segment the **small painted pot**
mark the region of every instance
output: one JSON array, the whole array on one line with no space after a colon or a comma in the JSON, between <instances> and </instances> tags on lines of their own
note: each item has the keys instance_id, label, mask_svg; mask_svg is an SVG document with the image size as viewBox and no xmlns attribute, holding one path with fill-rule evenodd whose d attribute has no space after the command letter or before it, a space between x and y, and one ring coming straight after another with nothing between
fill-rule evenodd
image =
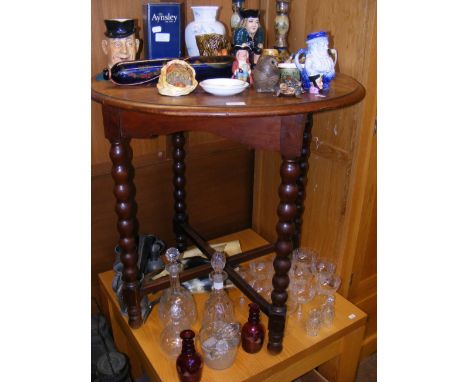
<instances>
[{"instance_id":1,"label":"small painted pot","mask_svg":"<svg viewBox=\"0 0 468 382\"><path fill-rule=\"evenodd\" d=\"M294 63L281 63L277 65L280 70L280 82L288 77L301 81L300 71L299 70Z\"/></svg>"}]
</instances>

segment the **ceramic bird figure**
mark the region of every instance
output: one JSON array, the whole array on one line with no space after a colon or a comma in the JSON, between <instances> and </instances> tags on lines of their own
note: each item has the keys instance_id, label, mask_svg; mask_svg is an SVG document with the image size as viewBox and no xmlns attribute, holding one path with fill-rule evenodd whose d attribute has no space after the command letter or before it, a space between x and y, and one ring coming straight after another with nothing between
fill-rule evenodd
<instances>
[{"instance_id":1,"label":"ceramic bird figure","mask_svg":"<svg viewBox=\"0 0 468 382\"><path fill-rule=\"evenodd\" d=\"M279 81L280 75L280 71L278 67L278 62L276 58L272 56L265 55L260 57L256 66L253 72L254 87L257 92L274 92L275 89Z\"/></svg>"}]
</instances>

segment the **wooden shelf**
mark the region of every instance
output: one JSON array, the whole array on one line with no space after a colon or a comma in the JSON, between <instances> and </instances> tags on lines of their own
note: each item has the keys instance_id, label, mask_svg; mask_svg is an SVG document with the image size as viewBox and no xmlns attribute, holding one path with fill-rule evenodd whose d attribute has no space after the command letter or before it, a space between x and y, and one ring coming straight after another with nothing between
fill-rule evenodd
<instances>
[{"instance_id":1,"label":"wooden shelf","mask_svg":"<svg viewBox=\"0 0 468 382\"><path fill-rule=\"evenodd\" d=\"M337 372L340 381L348 381L347 376L354 376L359 356L360 345L365 327L367 315L337 293L336 298L336 317L332 327L321 329L317 337L307 336L304 327L293 315L287 317L282 353L275 355L268 353L265 343L261 351L254 355L246 353L239 347L236 360L232 367L222 371L214 370L204 366L202 381L210 382L217 381L229 382L250 381L270 381L285 382L295 379L328 360L341 355L342 360ZM133 370L138 375L139 364L143 367L147 375L154 381L172 382L178 380L174 360L167 358L159 346L159 336L163 328L156 311L156 305L145 324L137 329L130 329L127 319L120 314L119 306L111 286L114 271L109 271L99 275L103 298L107 300L110 318L117 347L130 356ZM248 229L216 239L210 243L217 243L239 239L243 252L269 243L249 228ZM232 288L228 292L235 305L236 319L243 324L248 319L248 301L240 305L241 292L236 288ZM209 294L194 294L198 312L198 320L194 328L198 336L204 304ZM316 298L305 306L305 312L318 303ZM266 327L269 320L262 312L261 319ZM197 339L196 341L197 350L202 354ZM263 257L274 256L270 254Z\"/></svg>"}]
</instances>

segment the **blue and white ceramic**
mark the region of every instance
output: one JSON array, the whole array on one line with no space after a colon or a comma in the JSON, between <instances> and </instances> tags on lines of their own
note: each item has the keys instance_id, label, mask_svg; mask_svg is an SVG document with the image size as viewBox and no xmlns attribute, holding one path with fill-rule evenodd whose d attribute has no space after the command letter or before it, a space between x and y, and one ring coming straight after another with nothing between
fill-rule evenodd
<instances>
[{"instance_id":1,"label":"blue and white ceramic","mask_svg":"<svg viewBox=\"0 0 468 382\"><path fill-rule=\"evenodd\" d=\"M329 43L327 33L323 31L308 34L306 43L307 45L307 49L301 49L296 52L295 57L295 62L296 66L300 71L304 90L309 90L311 86L311 82L310 77L321 76L323 84L323 89L328 89L330 81L335 77L335 66L337 59L337 53L335 49L329 49ZM305 65L304 67L299 63L299 59L302 54L306 55ZM333 60L330 54L331 52L334 56Z\"/></svg>"}]
</instances>

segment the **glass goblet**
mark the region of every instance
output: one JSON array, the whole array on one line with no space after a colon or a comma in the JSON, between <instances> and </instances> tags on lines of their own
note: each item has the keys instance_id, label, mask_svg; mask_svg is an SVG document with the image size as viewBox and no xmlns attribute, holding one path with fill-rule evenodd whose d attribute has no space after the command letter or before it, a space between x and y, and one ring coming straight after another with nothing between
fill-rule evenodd
<instances>
[{"instance_id":1,"label":"glass goblet","mask_svg":"<svg viewBox=\"0 0 468 382\"><path fill-rule=\"evenodd\" d=\"M273 289L272 283L272 279L274 271L273 265L271 259L266 261L254 262L249 263L249 283L255 291L263 296L267 301L271 301L271 293Z\"/></svg>"},{"instance_id":2,"label":"glass goblet","mask_svg":"<svg viewBox=\"0 0 468 382\"><path fill-rule=\"evenodd\" d=\"M318 294L326 296L333 296L339 288L341 284L341 278L337 275L333 273L322 272L318 274L317 278Z\"/></svg>"},{"instance_id":3,"label":"glass goblet","mask_svg":"<svg viewBox=\"0 0 468 382\"><path fill-rule=\"evenodd\" d=\"M330 259L322 257L321 257L316 260L315 268L317 273L329 273L334 274L336 271L336 263L334 262Z\"/></svg>"},{"instance_id":4,"label":"glass goblet","mask_svg":"<svg viewBox=\"0 0 468 382\"><path fill-rule=\"evenodd\" d=\"M312 265L314 261L314 256L312 252L300 248L293 251L292 257L291 268L289 272L290 283L289 286L289 294L293 304L289 304L289 306L297 305L296 314L298 319L302 319L302 304L310 302L315 295L315 289L313 283L314 275L312 271ZM291 310L290 313L294 313Z\"/></svg>"}]
</instances>

